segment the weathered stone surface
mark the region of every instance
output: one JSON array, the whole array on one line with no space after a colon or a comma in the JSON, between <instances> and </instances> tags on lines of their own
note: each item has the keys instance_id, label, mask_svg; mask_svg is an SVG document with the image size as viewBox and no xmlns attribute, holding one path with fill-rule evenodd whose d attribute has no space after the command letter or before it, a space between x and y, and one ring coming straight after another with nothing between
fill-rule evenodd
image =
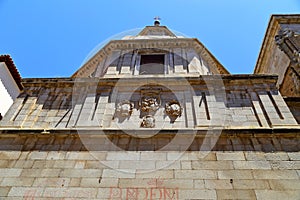
<instances>
[{"instance_id":1,"label":"weathered stone surface","mask_svg":"<svg viewBox=\"0 0 300 200\"><path fill-rule=\"evenodd\" d=\"M169 179L174 178L174 170L165 170L163 169L158 171L154 171L146 172L146 173L142 170L137 170L137 174L134 176L137 178L160 178L165 179L163 178Z\"/></svg>"},{"instance_id":2,"label":"weathered stone surface","mask_svg":"<svg viewBox=\"0 0 300 200\"><path fill-rule=\"evenodd\" d=\"M61 169L60 177L69 177L73 178L86 177L101 177L102 173L102 169L63 169L62 171Z\"/></svg>"},{"instance_id":3,"label":"weathered stone surface","mask_svg":"<svg viewBox=\"0 0 300 200\"><path fill-rule=\"evenodd\" d=\"M73 160L58 160L54 162L53 167L54 168L58 168L62 169L67 168L74 168L75 164L75 161Z\"/></svg>"},{"instance_id":4,"label":"weathered stone surface","mask_svg":"<svg viewBox=\"0 0 300 200\"><path fill-rule=\"evenodd\" d=\"M214 190L184 190L179 192L179 199L189 199L193 198L196 199L200 197L203 199L216 199L217 197L216 191Z\"/></svg>"},{"instance_id":5,"label":"weathered stone surface","mask_svg":"<svg viewBox=\"0 0 300 200\"><path fill-rule=\"evenodd\" d=\"M146 190L150 196L150 188L154 186L158 188L152 191L157 198L164 193L164 187L168 193L173 190L178 197L187 198L199 198L198 194L211 199L220 198L246 198L250 199L271 197L276 194L281 195L285 194L289 197L297 197L295 191L300 191L298 185L299 176L297 171L300 171L296 161L280 160L283 157L271 156L275 159L267 160L266 157L270 158L270 153L245 153L245 160L236 160L235 155L242 155L238 152L223 152L211 152L211 155L217 154L217 158L222 158L227 160L195 160L200 157L201 152L186 152L182 160L160 160L159 156L157 161L153 160L122 160L127 158L122 152L117 156L118 152L114 152L114 161L111 156L107 162L118 163L122 165L114 165L116 169L109 169L107 166L100 164L106 160L100 162L91 160L88 156L86 160L81 157L81 153L68 158L55 160L47 159L41 160L36 157L27 157L36 164L31 166L39 166L42 168L29 168L20 166L7 168L2 168L3 178L0 178L1 194L13 198L23 197L23 195L31 196L37 199L42 198L71 198L109 199L112 195L111 191L118 192L122 191L122 197L126 199L126 195L130 195L134 188L138 188L141 195L146 195ZM133 170L129 166L133 163L138 162L141 166L145 163L145 168ZM136 152L129 159L137 158L136 155L140 155L140 152ZM158 170L163 164L171 166ZM127 171L122 172L117 170L128 167ZM149 165L152 166L149 172L145 173L145 169L149 169ZM76 163L79 168L75 169ZM78 160L79 157L84 160ZM158 165L156 165L161 162L165 162ZM90 163L83 165L81 163Z\"/></svg>"},{"instance_id":6,"label":"weathered stone surface","mask_svg":"<svg viewBox=\"0 0 300 200\"><path fill-rule=\"evenodd\" d=\"M235 169L271 169L271 166L269 162L265 161L233 161L234 170Z\"/></svg>"},{"instance_id":7,"label":"weathered stone surface","mask_svg":"<svg viewBox=\"0 0 300 200\"><path fill-rule=\"evenodd\" d=\"M206 180L204 181L205 183L205 188L208 189L233 189L233 186L231 182L230 184L230 180ZM198 181L197 179L196 181Z\"/></svg>"},{"instance_id":8,"label":"weathered stone surface","mask_svg":"<svg viewBox=\"0 0 300 200\"><path fill-rule=\"evenodd\" d=\"M12 187L9 192L7 196L10 197L20 197L31 198L42 197L43 195L44 188L40 187Z\"/></svg>"},{"instance_id":9,"label":"weathered stone surface","mask_svg":"<svg viewBox=\"0 0 300 200\"><path fill-rule=\"evenodd\" d=\"M228 160L225 161L221 160L219 161L192 161L192 169L233 169L233 162Z\"/></svg>"},{"instance_id":10,"label":"weathered stone surface","mask_svg":"<svg viewBox=\"0 0 300 200\"><path fill-rule=\"evenodd\" d=\"M271 165L272 169L288 170L293 169L300 169L300 161L275 161L271 162Z\"/></svg>"},{"instance_id":11,"label":"weathered stone surface","mask_svg":"<svg viewBox=\"0 0 300 200\"><path fill-rule=\"evenodd\" d=\"M270 187L267 180L246 180L234 179L232 182L234 190L235 189L241 190L248 189L270 189Z\"/></svg>"},{"instance_id":12,"label":"weathered stone surface","mask_svg":"<svg viewBox=\"0 0 300 200\"><path fill-rule=\"evenodd\" d=\"M256 198L259 200L271 199L274 200L291 199L298 199L300 198L300 194L298 190L288 190L284 191L268 190L255 190Z\"/></svg>"},{"instance_id":13,"label":"weathered stone surface","mask_svg":"<svg viewBox=\"0 0 300 200\"><path fill-rule=\"evenodd\" d=\"M48 154L48 152L43 152L33 151L35 152L31 152L28 156L29 159L38 160L45 160Z\"/></svg>"},{"instance_id":14,"label":"weathered stone surface","mask_svg":"<svg viewBox=\"0 0 300 200\"><path fill-rule=\"evenodd\" d=\"M216 172L218 173L218 178L221 179L253 179L252 171L250 170L223 170L225 171L220 171Z\"/></svg>"},{"instance_id":15,"label":"weathered stone surface","mask_svg":"<svg viewBox=\"0 0 300 200\"><path fill-rule=\"evenodd\" d=\"M242 152L223 152L221 153L217 152L217 160L245 160L244 153Z\"/></svg>"},{"instance_id":16,"label":"weathered stone surface","mask_svg":"<svg viewBox=\"0 0 300 200\"><path fill-rule=\"evenodd\" d=\"M116 170L114 169L104 169L103 172L102 177L105 178L134 178L135 176L135 171L137 170L127 169L125 172Z\"/></svg>"},{"instance_id":17,"label":"weathered stone surface","mask_svg":"<svg viewBox=\"0 0 300 200\"><path fill-rule=\"evenodd\" d=\"M69 187L70 179L71 178L35 178L33 184L33 186L38 187Z\"/></svg>"},{"instance_id":18,"label":"weathered stone surface","mask_svg":"<svg viewBox=\"0 0 300 200\"><path fill-rule=\"evenodd\" d=\"M22 171L22 169L17 169L13 168L9 169L5 168L0 168L0 177L4 177L2 178L9 177L19 177L21 175Z\"/></svg>"},{"instance_id":19,"label":"weathered stone surface","mask_svg":"<svg viewBox=\"0 0 300 200\"><path fill-rule=\"evenodd\" d=\"M162 160L166 160L167 156L167 153L155 152L142 152L140 156L140 159L143 160L156 160L154 161Z\"/></svg>"},{"instance_id":20,"label":"weathered stone surface","mask_svg":"<svg viewBox=\"0 0 300 200\"><path fill-rule=\"evenodd\" d=\"M140 153L136 152L108 152L106 159L109 160L139 160L140 158Z\"/></svg>"},{"instance_id":21,"label":"weathered stone surface","mask_svg":"<svg viewBox=\"0 0 300 200\"><path fill-rule=\"evenodd\" d=\"M178 179L216 179L217 177L217 173L215 171L211 170L175 170L175 178Z\"/></svg>"},{"instance_id":22,"label":"weathered stone surface","mask_svg":"<svg viewBox=\"0 0 300 200\"><path fill-rule=\"evenodd\" d=\"M253 190L217 190L217 193L218 199L249 199L254 199L256 198L255 194Z\"/></svg>"},{"instance_id":23,"label":"weathered stone surface","mask_svg":"<svg viewBox=\"0 0 300 200\"><path fill-rule=\"evenodd\" d=\"M192 169L192 161L182 161L180 162L181 166L181 167L178 168L182 169ZM176 163L178 163L177 161Z\"/></svg>"},{"instance_id":24,"label":"weathered stone surface","mask_svg":"<svg viewBox=\"0 0 300 200\"><path fill-rule=\"evenodd\" d=\"M95 188L67 188L69 189L61 188L45 188L45 190L43 196L45 197L58 198L56 197L63 198L61 197L74 198L84 198L88 199L95 198L97 194L97 189Z\"/></svg>"},{"instance_id":25,"label":"weathered stone surface","mask_svg":"<svg viewBox=\"0 0 300 200\"><path fill-rule=\"evenodd\" d=\"M299 190L300 186L300 184L299 180L295 179L296 180L288 180L282 179L280 180L269 180L269 184L271 189L276 191L283 190L283 191L290 190Z\"/></svg>"},{"instance_id":26,"label":"weathered stone surface","mask_svg":"<svg viewBox=\"0 0 300 200\"><path fill-rule=\"evenodd\" d=\"M279 161L285 160L289 160L288 153L284 152L275 152L271 153L266 153L265 156L267 160L281 160Z\"/></svg>"},{"instance_id":27,"label":"weathered stone surface","mask_svg":"<svg viewBox=\"0 0 300 200\"><path fill-rule=\"evenodd\" d=\"M292 160L300 160L300 156L298 152L293 153L292 151L292 153L288 153L288 155L291 161Z\"/></svg>"},{"instance_id":28,"label":"weathered stone surface","mask_svg":"<svg viewBox=\"0 0 300 200\"><path fill-rule=\"evenodd\" d=\"M19 187L23 186L25 187L29 186L32 186L34 181L34 178L24 178L17 177L13 178L5 178L2 180L0 185L3 186L21 186Z\"/></svg>"},{"instance_id":29,"label":"weathered stone surface","mask_svg":"<svg viewBox=\"0 0 300 200\"><path fill-rule=\"evenodd\" d=\"M253 173L254 178L257 179L299 179L299 178L296 171L286 170L254 170Z\"/></svg>"},{"instance_id":30,"label":"weathered stone surface","mask_svg":"<svg viewBox=\"0 0 300 200\"><path fill-rule=\"evenodd\" d=\"M1 187L0 190L0 197L7 197L8 193L9 193L10 187Z\"/></svg>"},{"instance_id":31,"label":"weathered stone surface","mask_svg":"<svg viewBox=\"0 0 300 200\"><path fill-rule=\"evenodd\" d=\"M0 154L0 159L2 160L13 159L11 160L18 159L20 157L21 153L20 151L1 151Z\"/></svg>"}]
</instances>

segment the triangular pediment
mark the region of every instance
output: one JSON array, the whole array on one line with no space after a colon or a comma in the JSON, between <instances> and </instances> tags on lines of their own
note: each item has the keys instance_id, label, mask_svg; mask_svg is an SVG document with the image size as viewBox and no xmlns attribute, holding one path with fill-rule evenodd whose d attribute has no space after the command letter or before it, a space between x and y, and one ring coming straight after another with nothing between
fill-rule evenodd
<instances>
[{"instance_id":1,"label":"triangular pediment","mask_svg":"<svg viewBox=\"0 0 300 200\"><path fill-rule=\"evenodd\" d=\"M176 35L165 26L147 26L135 36L128 36L124 37L120 40L113 40L108 43L83 65L72 77L103 77L107 78L130 77L135 77L146 74L141 72L144 70L143 64L143 59L148 55L159 54L161 59L159 62L162 66L155 75L167 77L168 76L194 76L220 74L230 74L223 66L208 50L197 38L189 38ZM154 68L158 67L153 63ZM148 69L152 72L152 67Z\"/></svg>"},{"instance_id":2,"label":"triangular pediment","mask_svg":"<svg viewBox=\"0 0 300 200\"><path fill-rule=\"evenodd\" d=\"M165 55L163 63L165 68L163 75L164 77L169 76L194 76L220 74L229 74L225 67L214 57L200 41L194 38L167 38L163 39L155 38L157 39L115 40L111 41L99 51L76 72L74 73L72 77L105 77L109 78L128 77L136 77L142 75L139 70L141 61L143 55L152 54L161 54Z\"/></svg>"},{"instance_id":3,"label":"triangular pediment","mask_svg":"<svg viewBox=\"0 0 300 200\"><path fill-rule=\"evenodd\" d=\"M176 37L176 35L165 26L147 26L137 35L140 36L165 36Z\"/></svg>"}]
</instances>

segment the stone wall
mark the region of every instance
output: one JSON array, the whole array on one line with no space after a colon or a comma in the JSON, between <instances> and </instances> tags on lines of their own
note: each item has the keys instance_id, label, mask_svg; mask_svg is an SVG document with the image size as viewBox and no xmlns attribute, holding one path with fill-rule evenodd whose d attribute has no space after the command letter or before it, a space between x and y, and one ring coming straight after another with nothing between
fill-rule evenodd
<instances>
[{"instance_id":1,"label":"stone wall","mask_svg":"<svg viewBox=\"0 0 300 200\"><path fill-rule=\"evenodd\" d=\"M76 72L71 77L101 77L108 72L108 77L120 77L134 75L138 75L139 71L139 57L140 53L153 53L153 50L160 54L166 54L165 65L166 69L169 73L165 73L166 75L175 74L179 75L188 74L194 75L207 74L208 71L213 74L230 74L216 59L203 45L203 44L196 39L192 38L183 38L155 39L151 39L123 40L112 40L101 49Z\"/></svg>"},{"instance_id":2,"label":"stone wall","mask_svg":"<svg viewBox=\"0 0 300 200\"><path fill-rule=\"evenodd\" d=\"M107 78L126 77L131 77L139 75L143 75L143 71L141 69L141 59L142 55L161 54L164 56L163 71L160 75L167 75L171 76L186 75L190 76L195 75L207 75L211 73L207 63L199 56L193 48L166 48L160 49L132 50L121 50L115 51L105 60L98 64L97 68L93 76L98 77L103 75Z\"/></svg>"},{"instance_id":3,"label":"stone wall","mask_svg":"<svg viewBox=\"0 0 300 200\"><path fill-rule=\"evenodd\" d=\"M57 130L48 130L49 132L42 130L1 130L0 141L0 150L7 151L98 151L176 151L180 150L195 151L207 151L211 150L218 151L255 151L272 152L277 151L292 152L296 152L300 150L300 138L299 129L280 129L276 130L268 129L258 129L222 130L216 130L210 131L206 130L200 131L181 132L169 130L161 131L152 136L150 130L147 134L141 131L133 131L125 133L122 131L112 130L104 132L100 130L87 131L79 130L75 131ZM167 145L173 140L176 135L178 136L176 146L169 146L168 149L162 147Z\"/></svg>"},{"instance_id":4,"label":"stone wall","mask_svg":"<svg viewBox=\"0 0 300 200\"><path fill-rule=\"evenodd\" d=\"M22 199L102 199L218 199L300 199L300 171L299 134L281 134L279 138L267 134L258 138L254 135L248 137L256 141L249 145L255 147L255 150L239 150L244 140L240 137L236 137L227 135L220 138L217 145L229 143L233 146L232 150L223 151L222 148L211 151L188 151L183 154L177 151L85 151L78 137L73 134L66 135L62 134L47 135L30 131L22 134L6 133L1 135L0 168L0 198L17 200ZM297 147L288 151L276 151L276 146L280 145ZM263 149L269 147L268 151Z\"/></svg>"},{"instance_id":5,"label":"stone wall","mask_svg":"<svg viewBox=\"0 0 300 200\"><path fill-rule=\"evenodd\" d=\"M297 53L299 48L300 42L299 36L300 26L300 20L299 15L273 15L271 18L261 50L254 73L257 74L278 74L278 79L277 86L279 90L283 96L292 97L299 97L300 80L299 79L299 56Z\"/></svg>"},{"instance_id":6,"label":"stone wall","mask_svg":"<svg viewBox=\"0 0 300 200\"><path fill-rule=\"evenodd\" d=\"M300 98L285 98L285 100L292 113L296 120L297 120L298 124L300 124Z\"/></svg>"},{"instance_id":7,"label":"stone wall","mask_svg":"<svg viewBox=\"0 0 300 200\"><path fill-rule=\"evenodd\" d=\"M45 129L62 128L100 127L106 129L139 129L144 116L141 110L141 100L144 93L151 94L157 92L156 96L158 103L158 108L153 115L156 119L156 129L165 129L194 128L198 129L216 126L226 129L237 128L253 128L287 126L297 126L297 123L275 86L277 76L251 75L241 75L213 76L207 76L188 78L154 78L116 79L108 81L104 79L91 79L77 80L64 78L58 79L28 79L22 83L25 87L24 91L16 100L4 119L0 122L0 126L8 128L12 127L27 128L41 128ZM129 100L133 105L131 115L121 119L116 116L116 107L124 100ZM165 113L165 105L174 99L177 100L182 109L181 115L173 119Z\"/></svg>"},{"instance_id":8,"label":"stone wall","mask_svg":"<svg viewBox=\"0 0 300 200\"><path fill-rule=\"evenodd\" d=\"M280 86L280 91L283 96L290 97L300 97L300 76L299 78L300 70L300 65L294 65L290 67L289 67L286 72L285 74L286 78L283 81Z\"/></svg>"}]
</instances>

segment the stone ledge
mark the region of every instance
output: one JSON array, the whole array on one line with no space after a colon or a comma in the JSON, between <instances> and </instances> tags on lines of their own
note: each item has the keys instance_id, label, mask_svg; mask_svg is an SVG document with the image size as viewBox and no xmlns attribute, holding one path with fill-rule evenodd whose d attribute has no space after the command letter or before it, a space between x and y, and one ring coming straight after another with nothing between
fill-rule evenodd
<instances>
[{"instance_id":1,"label":"stone ledge","mask_svg":"<svg viewBox=\"0 0 300 200\"><path fill-rule=\"evenodd\" d=\"M32 152L29 156L42 160L44 159L49 160L54 159L54 156L60 156L56 159L63 159L66 155L43 155L42 151L121 151L125 150L134 151L151 151L155 150L164 151L176 151L180 150L185 151L208 151L212 150L217 151L256 151L273 152L277 151L296 152L300 150L300 138L299 129L268 129L246 130L224 130L218 134L209 134L205 131L198 131L196 135L182 134L178 140L176 140L176 145L170 143L176 135L178 131L170 130L164 130L157 134L149 138L144 138L134 137L115 130L106 131L107 134L99 135L96 131L91 134L80 135L74 130L49 130L50 134L43 134L38 130L21 130L4 130L0 136L0 150L9 151L13 150L32 151L34 150L42 152ZM20 135L23 138L20 140ZM19 154L14 155L19 157ZM166 145L168 149L164 148Z\"/></svg>"}]
</instances>

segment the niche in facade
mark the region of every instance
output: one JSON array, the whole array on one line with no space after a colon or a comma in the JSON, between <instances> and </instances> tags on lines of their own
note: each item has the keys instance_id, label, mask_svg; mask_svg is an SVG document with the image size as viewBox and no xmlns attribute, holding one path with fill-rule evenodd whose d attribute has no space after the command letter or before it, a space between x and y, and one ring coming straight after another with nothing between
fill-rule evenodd
<instances>
[{"instance_id":1,"label":"niche in facade","mask_svg":"<svg viewBox=\"0 0 300 200\"><path fill-rule=\"evenodd\" d=\"M164 70L165 56L164 54L149 54L147 55L141 55L140 70L140 75L155 74L164 74Z\"/></svg>"}]
</instances>

